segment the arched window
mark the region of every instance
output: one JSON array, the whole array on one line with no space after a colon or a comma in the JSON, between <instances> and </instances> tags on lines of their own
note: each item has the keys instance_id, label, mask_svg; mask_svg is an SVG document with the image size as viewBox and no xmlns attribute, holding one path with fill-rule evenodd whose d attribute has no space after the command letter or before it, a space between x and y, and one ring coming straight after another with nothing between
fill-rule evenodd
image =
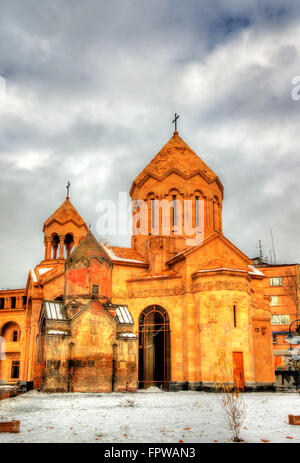
<instances>
[{"instance_id":1,"label":"arched window","mask_svg":"<svg viewBox=\"0 0 300 463\"><path fill-rule=\"evenodd\" d=\"M72 234L68 233L67 233L65 237L64 243L66 251L66 256L64 257L68 257L70 255L72 248L74 244L74 242Z\"/></svg>"},{"instance_id":2,"label":"arched window","mask_svg":"<svg viewBox=\"0 0 300 463\"><path fill-rule=\"evenodd\" d=\"M59 238L60 237L56 234L55 234L52 239L52 259L56 259L57 257L57 253L60 241Z\"/></svg>"},{"instance_id":3,"label":"arched window","mask_svg":"<svg viewBox=\"0 0 300 463\"><path fill-rule=\"evenodd\" d=\"M9 322L4 325L0 334L5 340L7 342L18 342L20 339L20 332L21 334L20 328L18 324L14 322Z\"/></svg>"},{"instance_id":4,"label":"arched window","mask_svg":"<svg viewBox=\"0 0 300 463\"><path fill-rule=\"evenodd\" d=\"M233 305L233 321L234 327L237 327L237 306L235 305Z\"/></svg>"},{"instance_id":5,"label":"arched window","mask_svg":"<svg viewBox=\"0 0 300 463\"><path fill-rule=\"evenodd\" d=\"M194 218L193 223L197 229L198 228L202 225L204 225L204 195L202 191L200 190L195 190L194 193L193 215Z\"/></svg>"},{"instance_id":6,"label":"arched window","mask_svg":"<svg viewBox=\"0 0 300 463\"><path fill-rule=\"evenodd\" d=\"M152 235L152 231L155 227L155 198L152 198L151 201L151 233Z\"/></svg>"},{"instance_id":7,"label":"arched window","mask_svg":"<svg viewBox=\"0 0 300 463\"><path fill-rule=\"evenodd\" d=\"M172 195L172 211L173 209L172 218L172 225L175 227L177 224L177 197L176 195Z\"/></svg>"},{"instance_id":8,"label":"arched window","mask_svg":"<svg viewBox=\"0 0 300 463\"><path fill-rule=\"evenodd\" d=\"M14 309L16 308L16 297L11 297L11 308Z\"/></svg>"},{"instance_id":9,"label":"arched window","mask_svg":"<svg viewBox=\"0 0 300 463\"><path fill-rule=\"evenodd\" d=\"M162 306L152 305L143 310L140 316L139 323L139 386L142 387L156 386L168 389L170 378L170 325L168 313Z\"/></svg>"}]
</instances>

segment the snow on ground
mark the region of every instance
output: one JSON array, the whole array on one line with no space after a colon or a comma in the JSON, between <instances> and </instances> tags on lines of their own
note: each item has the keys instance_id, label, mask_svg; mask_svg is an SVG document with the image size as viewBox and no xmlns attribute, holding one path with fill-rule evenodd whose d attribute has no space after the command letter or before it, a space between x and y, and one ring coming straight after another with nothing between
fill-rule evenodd
<instances>
[{"instance_id":1,"label":"snow on ground","mask_svg":"<svg viewBox=\"0 0 300 463\"><path fill-rule=\"evenodd\" d=\"M17 434L0 433L0 442L71 442L134 443L140 442L149 443L173 443L230 442L230 435L226 428L222 409L215 393L199 392L159 392L151 391L140 391L135 394L121 394L117 393L105 394L78 393L48 394L34 391L12 398L0 401L0 419L21 419L21 432ZM262 439L272 442L283 442L287 443L300 442L300 426L288 425L288 414L300 415L300 395L296 393L248 393L243 395L247 408L247 416L240 436L247 442L262 442Z\"/></svg>"}]
</instances>

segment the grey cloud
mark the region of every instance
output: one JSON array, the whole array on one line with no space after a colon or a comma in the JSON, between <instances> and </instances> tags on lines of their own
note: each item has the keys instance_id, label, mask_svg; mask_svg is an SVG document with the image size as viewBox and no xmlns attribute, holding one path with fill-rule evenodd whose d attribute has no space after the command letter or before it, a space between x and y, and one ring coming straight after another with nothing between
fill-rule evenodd
<instances>
[{"instance_id":1,"label":"grey cloud","mask_svg":"<svg viewBox=\"0 0 300 463\"><path fill-rule=\"evenodd\" d=\"M8 106L0 108L0 154L1 256L0 287L25 286L28 269L43 258L42 223L64 201L66 180L71 180L71 198L75 206L94 231L97 218L96 204L102 197L117 200L119 191L129 191L134 178L159 150L172 134L171 118L175 111L180 113L179 130L185 140L221 178L225 188L223 222L226 235L251 256L257 253L256 245L260 238L269 248L270 240L269 228L273 228L279 256L282 261L296 261L300 260L298 185L299 171L297 129L299 125L299 104L290 99L290 81L293 75L300 75L299 62L300 42L296 33L300 16L299 2L279 0L252 1L218 0L208 2L171 0L77 1L25 1L3 0L1 4L0 31L0 73L7 81ZM200 66L199 83L184 85L184 79L194 64ZM109 237L114 244L129 245L129 237ZM246 37L246 59L236 55ZM268 54L266 62L255 60L263 48ZM226 59L219 61L218 53L223 51Z\"/></svg>"}]
</instances>

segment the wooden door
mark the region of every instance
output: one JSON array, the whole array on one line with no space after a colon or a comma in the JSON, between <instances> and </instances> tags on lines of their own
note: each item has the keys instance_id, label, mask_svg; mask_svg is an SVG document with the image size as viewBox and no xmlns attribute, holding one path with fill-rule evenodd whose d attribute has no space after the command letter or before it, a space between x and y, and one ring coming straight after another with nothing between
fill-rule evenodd
<instances>
[{"instance_id":1,"label":"wooden door","mask_svg":"<svg viewBox=\"0 0 300 463\"><path fill-rule=\"evenodd\" d=\"M233 375L235 387L236 387L243 390L244 388L244 376L243 357L243 353L241 352L234 352L232 353L233 357Z\"/></svg>"}]
</instances>

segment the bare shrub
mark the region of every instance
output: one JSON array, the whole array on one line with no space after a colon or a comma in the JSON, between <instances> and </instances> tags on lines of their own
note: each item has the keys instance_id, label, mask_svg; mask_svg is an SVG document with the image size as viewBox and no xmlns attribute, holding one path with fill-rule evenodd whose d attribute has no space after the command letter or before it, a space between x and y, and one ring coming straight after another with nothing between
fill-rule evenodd
<instances>
[{"instance_id":1,"label":"bare shrub","mask_svg":"<svg viewBox=\"0 0 300 463\"><path fill-rule=\"evenodd\" d=\"M227 428L231 432L233 442L241 442L240 431L246 416L246 406L244 402L243 395L237 379L233 383L233 365L226 358L226 354L221 354L216 364L216 370L217 378L214 382L218 400L221 405L225 417Z\"/></svg>"}]
</instances>

